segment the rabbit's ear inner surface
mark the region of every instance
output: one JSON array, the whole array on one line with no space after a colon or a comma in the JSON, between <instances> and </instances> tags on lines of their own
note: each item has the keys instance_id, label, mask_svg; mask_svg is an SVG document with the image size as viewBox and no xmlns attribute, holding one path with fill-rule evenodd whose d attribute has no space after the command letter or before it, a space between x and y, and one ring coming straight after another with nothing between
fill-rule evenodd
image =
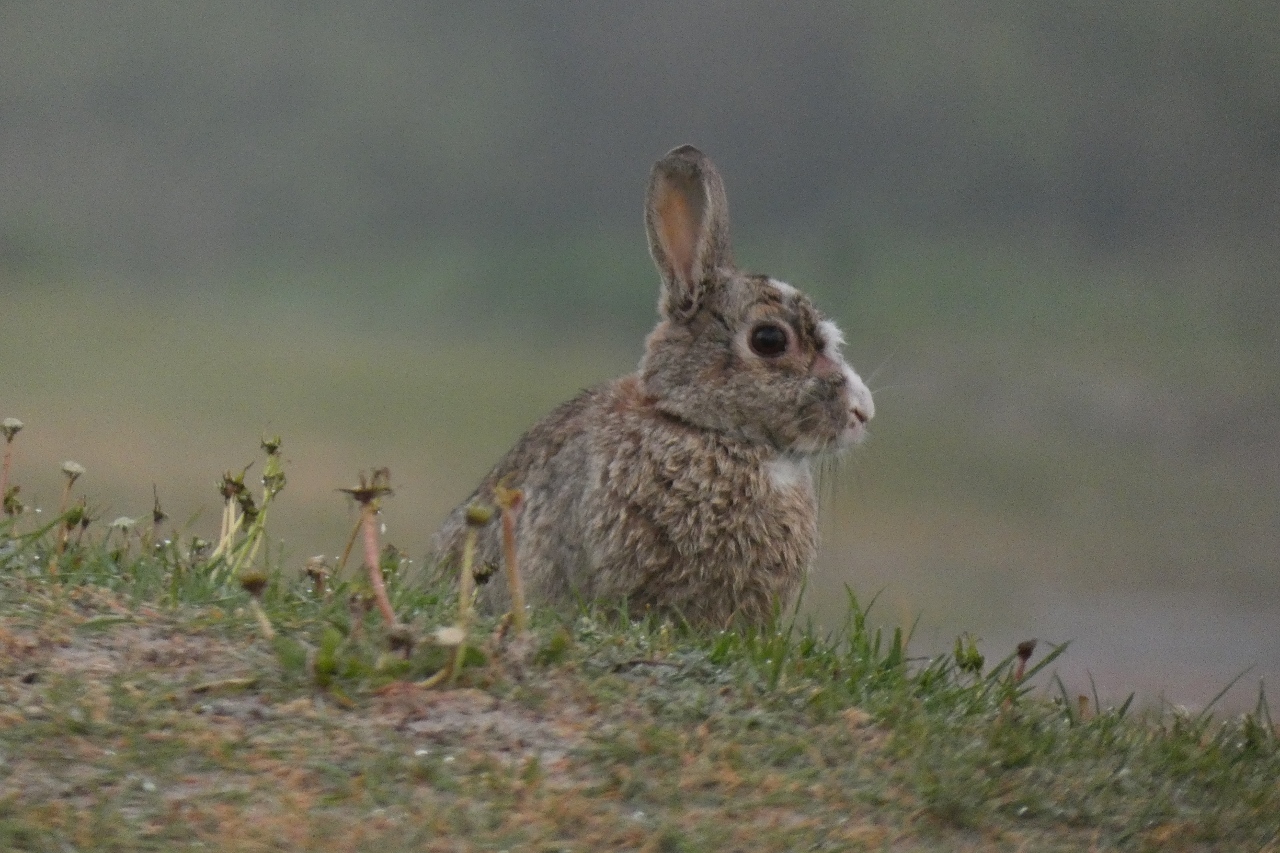
<instances>
[{"instance_id":1,"label":"rabbit's ear inner surface","mask_svg":"<svg viewBox=\"0 0 1280 853\"><path fill-rule=\"evenodd\" d=\"M727 204L722 180L711 161L694 146L685 145L673 150L652 168L646 203L646 222L651 252L662 277L664 287L661 308L664 315L673 319L685 319L692 315L715 282L717 269L732 267L728 230Z\"/></svg>"}]
</instances>

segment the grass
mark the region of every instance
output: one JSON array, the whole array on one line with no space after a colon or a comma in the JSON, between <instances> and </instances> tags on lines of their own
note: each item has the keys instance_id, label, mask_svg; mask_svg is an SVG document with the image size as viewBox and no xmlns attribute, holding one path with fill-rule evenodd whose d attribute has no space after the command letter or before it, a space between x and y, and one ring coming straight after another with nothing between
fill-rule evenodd
<instances>
[{"instance_id":1,"label":"grass","mask_svg":"<svg viewBox=\"0 0 1280 853\"><path fill-rule=\"evenodd\" d=\"M453 679L436 679L455 648L432 640L458 616L451 579L410 569L396 550L379 554L398 627L387 627L359 571L319 579L287 571L255 537L232 534L222 550L164 538L149 524L63 539L71 511L39 528L25 515L0 526L0 845L10 850L537 850L762 851L823 850L1275 850L1280 840L1280 743L1263 694L1251 712L1233 717L1097 703L1058 686L1046 696L1029 686L1032 675L1050 672L1067 648L1043 650L1022 676L1016 654L989 665L970 638L961 637L954 653L915 658L906 633L875 628L866 605L849 591L845 625L825 632L782 613L767 630L698 634L680 625L591 606L574 613L536 612L523 650L495 619L480 620Z\"/></svg>"}]
</instances>

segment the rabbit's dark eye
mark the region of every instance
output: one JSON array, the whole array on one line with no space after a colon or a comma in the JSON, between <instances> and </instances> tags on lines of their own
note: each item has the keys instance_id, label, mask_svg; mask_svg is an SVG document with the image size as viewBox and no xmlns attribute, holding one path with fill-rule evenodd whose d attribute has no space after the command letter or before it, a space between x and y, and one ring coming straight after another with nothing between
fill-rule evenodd
<instances>
[{"instance_id":1,"label":"rabbit's dark eye","mask_svg":"<svg viewBox=\"0 0 1280 853\"><path fill-rule=\"evenodd\" d=\"M752 331L749 340L749 344L753 352L764 357L775 357L784 353L786 349L788 340L786 331L780 325L766 324L757 327Z\"/></svg>"}]
</instances>

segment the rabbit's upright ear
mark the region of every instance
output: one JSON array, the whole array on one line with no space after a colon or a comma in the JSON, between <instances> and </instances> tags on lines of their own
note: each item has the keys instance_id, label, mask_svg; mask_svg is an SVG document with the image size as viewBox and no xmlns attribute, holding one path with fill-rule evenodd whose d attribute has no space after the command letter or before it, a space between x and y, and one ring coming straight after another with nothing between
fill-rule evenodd
<instances>
[{"instance_id":1,"label":"rabbit's upright ear","mask_svg":"<svg viewBox=\"0 0 1280 853\"><path fill-rule=\"evenodd\" d=\"M653 166L646 201L646 224L651 252L663 279L664 289L660 306L665 317L684 320L694 313L709 287L714 285L716 268L732 266L728 227L727 203L722 179L710 160L694 146L686 145L674 149Z\"/></svg>"}]
</instances>

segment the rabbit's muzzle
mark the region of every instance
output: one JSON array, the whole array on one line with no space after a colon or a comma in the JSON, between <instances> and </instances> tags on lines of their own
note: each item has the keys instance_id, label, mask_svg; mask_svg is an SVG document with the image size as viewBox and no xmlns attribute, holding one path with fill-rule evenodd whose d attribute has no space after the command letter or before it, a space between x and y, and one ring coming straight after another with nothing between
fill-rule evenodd
<instances>
[{"instance_id":1,"label":"rabbit's muzzle","mask_svg":"<svg viewBox=\"0 0 1280 853\"><path fill-rule=\"evenodd\" d=\"M867 434L867 424L874 415L874 402L870 391L861 378L848 364L842 363L843 383L843 396L845 404L846 420L845 427L841 434L839 445L845 447L864 441Z\"/></svg>"},{"instance_id":2,"label":"rabbit's muzzle","mask_svg":"<svg viewBox=\"0 0 1280 853\"><path fill-rule=\"evenodd\" d=\"M818 353L810 371L823 390L819 394L830 411L834 434L828 446L821 449L844 449L865 439L867 432L867 424L874 415L874 403L871 393L859 375L841 357L832 358L828 353Z\"/></svg>"},{"instance_id":3,"label":"rabbit's muzzle","mask_svg":"<svg viewBox=\"0 0 1280 853\"><path fill-rule=\"evenodd\" d=\"M784 439L777 446L783 451L807 456L842 450L863 440L867 432L866 425L875 412L871 395L858 375L843 362L833 362L832 366L813 371L795 402L790 428L780 428L777 434Z\"/></svg>"}]
</instances>

